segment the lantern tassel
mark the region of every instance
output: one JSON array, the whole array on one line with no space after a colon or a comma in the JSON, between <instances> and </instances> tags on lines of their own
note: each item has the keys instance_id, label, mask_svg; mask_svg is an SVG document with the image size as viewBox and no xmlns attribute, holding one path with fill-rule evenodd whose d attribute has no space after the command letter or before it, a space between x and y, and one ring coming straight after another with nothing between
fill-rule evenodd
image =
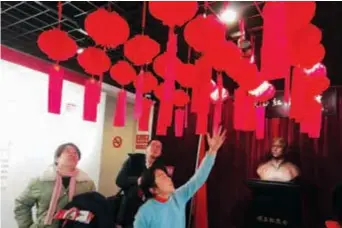
<instances>
[{"instance_id":1,"label":"lantern tassel","mask_svg":"<svg viewBox=\"0 0 342 228\"><path fill-rule=\"evenodd\" d=\"M125 90L123 88L118 94L116 102L115 113L113 122L113 126L119 127L123 127L125 126L126 108L126 102L127 94Z\"/></svg>"},{"instance_id":2,"label":"lantern tassel","mask_svg":"<svg viewBox=\"0 0 342 228\"><path fill-rule=\"evenodd\" d=\"M175 112L175 136L177 137L181 137L183 136L184 124L184 120L185 110L183 109L176 109Z\"/></svg>"},{"instance_id":3,"label":"lantern tassel","mask_svg":"<svg viewBox=\"0 0 342 228\"><path fill-rule=\"evenodd\" d=\"M164 73L165 77L164 95L164 99L168 101L170 101L173 99L172 95L173 95L175 79L175 62L177 50L177 35L173 32L174 28L170 28L169 31L169 35L167 47L167 51L168 61L167 66L165 69L166 72Z\"/></svg>"},{"instance_id":4,"label":"lantern tassel","mask_svg":"<svg viewBox=\"0 0 342 228\"><path fill-rule=\"evenodd\" d=\"M142 115L140 116L139 123L138 127L139 131L149 131L149 128L150 112L152 104L152 101L146 98L144 98L143 101Z\"/></svg>"},{"instance_id":5,"label":"lantern tassel","mask_svg":"<svg viewBox=\"0 0 342 228\"><path fill-rule=\"evenodd\" d=\"M135 99L134 114L134 118L135 120L139 120L140 117L142 112L143 93L143 70L141 70L140 73L137 78L136 93Z\"/></svg>"},{"instance_id":6,"label":"lantern tassel","mask_svg":"<svg viewBox=\"0 0 342 228\"><path fill-rule=\"evenodd\" d=\"M189 109L188 105L189 107L188 103L185 107L184 122L184 128L187 128L188 126L188 117L189 113Z\"/></svg>"},{"instance_id":7,"label":"lantern tassel","mask_svg":"<svg viewBox=\"0 0 342 228\"><path fill-rule=\"evenodd\" d=\"M165 136L167 133L167 121L166 117L167 113L167 109L165 107L165 101L161 101L159 105L158 117L157 124L157 128L156 133L157 135L161 135Z\"/></svg>"},{"instance_id":8,"label":"lantern tassel","mask_svg":"<svg viewBox=\"0 0 342 228\"><path fill-rule=\"evenodd\" d=\"M257 120L256 125L256 138L257 140L261 140L264 139L265 121L265 107L263 105L256 107L256 116Z\"/></svg>"},{"instance_id":9,"label":"lantern tassel","mask_svg":"<svg viewBox=\"0 0 342 228\"><path fill-rule=\"evenodd\" d=\"M49 74L48 96L48 112L56 114L60 114L61 110L62 93L63 87L63 78L64 72L62 68L57 65L55 65L50 69Z\"/></svg>"},{"instance_id":10,"label":"lantern tassel","mask_svg":"<svg viewBox=\"0 0 342 228\"><path fill-rule=\"evenodd\" d=\"M214 114L214 120L213 129L213 133L217 131L219 125L220 125L222 118L222 97L223 83L222 74L219 72L217 75L217 85L219 94L219 98L215 105Z\"/></svg>"},{"instance_id":11,"label":"lantern tassel","mask_svg":"<svg viewBox=\"0 0 342 228\"><path fill-rule=\"evenodd\" d=\"M98 96L99 86L98 82L92 78L87 80L85 84L84 99L83 119L87 121L96 122L97 116L97 107L99 100Z\"/></svg>"}]
</instances>

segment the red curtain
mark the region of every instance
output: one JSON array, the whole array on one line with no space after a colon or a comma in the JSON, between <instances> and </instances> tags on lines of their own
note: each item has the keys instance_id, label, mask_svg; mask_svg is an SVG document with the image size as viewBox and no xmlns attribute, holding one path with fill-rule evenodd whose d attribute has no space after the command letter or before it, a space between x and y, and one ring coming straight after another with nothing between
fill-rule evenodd
<instances>
[{"instance_id":1,"label":"red curtain","mask_svg":"<svg viewBox=\"0 0 342 228\"><path fill-rule=\"evenodd\" d=\"M222 108L222 123L227 130L227 139L217 157L215 165L207 182L208 223L210 228L239 228L244 226L245 214L250 194L244 182L249 178L256 177L256 168L261 157L269 151L270 142L273 137L278 136L285 137L289 143L290 159L298 165L301 170L304 189L308 195L303 199L304 205L303 209L304 223L303 228L319 228L324 227L324 221L332 215L331 200L331 193L335 185L342 182L342 173L341 169L342 159L342 89L339 88L336 102L337 108L337 114L329 116L323 116L321 136L319 139L310 139L305 135L299 133L299 126L291 120L284 118L265 119L265 136L264 140L256 140L255 133L238 132L233 129L233 103L231 99L226 100ZM173 128L169 128L167 135L159 138L163 144L163 153L167 162L175 166L174 180L177 187L185 183L195 171L198 143L198 138L195 134L196 115L188 114L188 128L185 129L184 136L178 139L174 135ZM211 110L208 129L212 129L213 109ZM154 120L154 130L156 124ZM158 111L156 110L155 119Z\"/></svg>"},{"instance_id":2,"label":"red curtain","mask_svg":"<svg viewBox=\"0 0 342 228\"><path fill-rule=\"evenodd\" d=\"M306 135L300 134L298 124L287 118L278 118L266 119L265 124L265 138L262 140L257 140L254 132L241 132L233 130L233 100L228 100L224 103L222 124L228 131L227 139L222 149L218 154L217 160L207 185L208 187L208 201L209 227L221 228L225 227L243 227L245 219L244 214L246 210L250 194L245 184L245 179L256 178L256 169L261 159L268 152L272 138L278 136L283 137L288 140L289 148L289 158L301 168L301 180L302 188L306 195L303 199L303 210L302 214L304 222L303 227L313 228L324 227L324 221L333 215L331 206L332 200L331 193L336 184L342 182L342 173L341 169L342 161L342 88L338 88L336 101L337 111L335 115L327 116L323 116L321 135L320 139L311 139ZM208 127L211 129L212 120ZM211 114L213 117L213 107Z\"/></svg>"}]
</instances>

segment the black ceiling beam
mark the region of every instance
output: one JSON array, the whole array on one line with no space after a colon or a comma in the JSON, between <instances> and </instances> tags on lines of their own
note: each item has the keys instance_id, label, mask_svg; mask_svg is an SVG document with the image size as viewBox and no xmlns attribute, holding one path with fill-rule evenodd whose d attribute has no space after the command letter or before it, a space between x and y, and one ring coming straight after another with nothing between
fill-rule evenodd
<instances>
[{"instance_id":1,"label":"black ceiling beam","mask_svg":"<svg viewBox=\"0 0 342 228\"><path fill-rule=\"evenodd\" d=\"M0 14L6 13L8 11L21 5L26 2L24 1L22 1L18 3L10 6L4 10L1 10Z\"/></svg>"},{"instance_id":2,"label":"black ceiling beam","mask_svg":"<svg viewBox=\"0 0 342 228\"><path fill-rule=\"evenodd\" d=\"M35 1L35 3L48 10L55 13L57 15L58 15L57 6L56 4L56 8L55 8L48 6L42 2L40 1ZM62 13L62 18L64 18L74 25L77 27L75 28L79 28L79 24L73 19L67 16ZM64 5L71 3L69 2L71 1L62 3Z\"/></svg>"}]
</instances>

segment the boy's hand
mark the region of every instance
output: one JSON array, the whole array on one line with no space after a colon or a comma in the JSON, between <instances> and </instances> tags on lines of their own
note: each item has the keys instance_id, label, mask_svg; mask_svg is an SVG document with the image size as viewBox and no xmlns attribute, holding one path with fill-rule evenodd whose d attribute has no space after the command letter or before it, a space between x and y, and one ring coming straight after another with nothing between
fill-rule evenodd
<instances>
[{"instance_id":1,"label":"boy's hand","mask_svg":"<svg viewBox=\"0 0 342 228\"><path fill-rule=\"evenodd\" d=\"M208 153L211 154L217 154L215 153L219 150L226 138L226 131L225 129L222 133L222 126L220 126L216 132L215 131L213 135L211 138L208 132L207 135L207 141L209 146L209 150Z\"/></svg>"}]
</instances>

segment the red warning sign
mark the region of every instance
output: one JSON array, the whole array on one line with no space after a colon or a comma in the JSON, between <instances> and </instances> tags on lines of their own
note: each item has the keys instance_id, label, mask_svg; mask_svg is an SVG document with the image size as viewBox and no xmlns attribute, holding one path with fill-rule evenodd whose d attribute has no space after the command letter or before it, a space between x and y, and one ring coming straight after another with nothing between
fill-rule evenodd
<instances>
[{"instance_id":1,"label":"red warning sign","mask_svg":"<svg viewBox=\"0 0 342 228\"><path fill-rule=\"evenodd\" d=\"M149 135L147 134L137 134L136 137L136 149L141 150L146 149L148 141L149 141Z\"/></svg>"},{"instance_id":2,"label":"red warning sign","mask_svg":"<svg viewBox=\"0 0 342 228\"><path fill-rule=\"evenodd\" d=\"M117 136L113 137L112 143L114 148L120 148L122 144L122 140L123 141L121 137L120 136Z\"/></svg>"}]
</instances>

